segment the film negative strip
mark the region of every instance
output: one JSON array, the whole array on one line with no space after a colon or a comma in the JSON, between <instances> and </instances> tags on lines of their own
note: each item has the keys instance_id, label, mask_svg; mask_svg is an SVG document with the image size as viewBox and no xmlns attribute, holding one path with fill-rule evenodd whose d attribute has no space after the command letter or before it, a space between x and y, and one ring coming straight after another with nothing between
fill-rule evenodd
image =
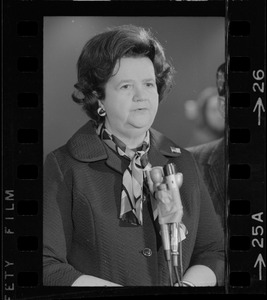
<instances>
[{"instance_id":1,"label":"film negative strip","mask_svg":"<svg viewBox=\"0 0 267 300\"><path fill-rule=\"evenodd\" d=\"M3 3L3 91L2 112L3 121L2 150L2 251L3 255L2 280L2 299L72 299L80 297L139 295L209 294L266 294L266 150L266 74L266 0L190 1L141 1L122 3L123 1L102 2L42 1L4 1ZM227 73L227 114L226 118L227 160L227 187L228 195L226 203L227 230L226 237L226 279L224 287L209 287L189 289L176 289L165 287L126 287L121 289L111 288L95 288L48 287L43 285L42 241L43 235L43 209L42 205L43 193L43 167L44 145L43 140L44 102L44 18L54 16L88 16L122 16L213 17L225 17L225 33Z\"/></svg>"},{"instance_id":2,"label":"film negative strip","mask_svg":"<svg viewBox=\"0 0 267 300\"><path fill-rule=\"evenodd\" d=\"M265 20L262 25L255 15L249 12L251 3L246 1L240 6L234 1L229 3L229 29L228 44L229 76L228 80L229 88L229 194L230 200L228 222L230 232L229 239L229 292L240 292L239 286L243 287L243 293L247 288L249 292L255 293L265 281L265 260L264 253L265 243L264 239L265 209L265 157L265 107L264 100L265 63L264 53L266 50L264 34ZM255 52L251 50L247 43L255 45ZM262 13L262 20L266 19ZM263 145L257 150L259 144ZM259 10L257 16L261 15Z\"/></svg>"}]
</instances>

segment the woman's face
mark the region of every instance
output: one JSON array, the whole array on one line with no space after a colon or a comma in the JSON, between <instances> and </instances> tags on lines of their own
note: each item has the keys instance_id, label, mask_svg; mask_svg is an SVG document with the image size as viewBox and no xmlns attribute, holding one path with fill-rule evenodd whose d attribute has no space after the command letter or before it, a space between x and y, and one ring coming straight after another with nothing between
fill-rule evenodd
<instances>
[{"instance_id":1,"label":"woman's face","mask_svg":"<svg viewBox=\"0 0 267 300\"><path fill-rule=\"evenodd\" d=\"M116 65L114 69L114 74L108 81L105 87L105 99L101 101L102 105L106 112L106 116L105 125L113 134L119 137L125 137L129 138L143 134L149 129L153 122L157 112L158 106L158 95L154 67L150 59L146 57L127 57L121 59Z\"/></svg>"}]
</instances>

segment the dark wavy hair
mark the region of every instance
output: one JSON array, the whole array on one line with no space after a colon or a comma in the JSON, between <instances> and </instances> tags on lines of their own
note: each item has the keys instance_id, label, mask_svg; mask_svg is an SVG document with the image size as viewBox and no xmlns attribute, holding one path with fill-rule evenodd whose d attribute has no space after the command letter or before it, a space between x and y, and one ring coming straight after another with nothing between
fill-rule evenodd
<instances>
[{"instance_id":1,"label":"dark wavy hair","mask_svg":"<svg viewBox=\"0 0 267 300\"><path fill-rule=\"evenodd\" d=\"M100 117L97 112L98 106L98 99L102 101L105 97L105 85L113 74L116 63L123 57L148 57L152 62L154 66L157 89L160 102L170 90L173 84L173 79L174 69L166 59L163 48L150 31L143 28L132 25L124 25L115 27L95 36L88 41L83 48L77 63L78 82L74 86L76 89L72 95L73 101L81 105L89 117L98 125L104 121L104 117Z\"/></svg>"},{"instance_id":2,"label":"dark wavy hair","mask_svg":"<svg viewBox=\"0 0 267 300\"><path fill-rule=\"evenodd\" d=\"M218 68L216 72L216 84L219 96L225 97L226 92L225 71L226 68L225 63L222 63Z\"/></svg>"}]
</instances>

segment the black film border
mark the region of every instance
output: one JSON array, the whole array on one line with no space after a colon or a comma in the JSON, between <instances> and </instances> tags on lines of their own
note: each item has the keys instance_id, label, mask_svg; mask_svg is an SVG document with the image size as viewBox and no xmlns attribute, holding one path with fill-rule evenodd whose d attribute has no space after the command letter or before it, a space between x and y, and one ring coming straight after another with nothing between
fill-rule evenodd
<instances>
[{"instance_id":1,"label":"black film border","mask_svg":"<svg viewBox=\"0 0 267 300\"><path fill-rule=\"evenodd\" d=\"M227 132L228 150L228 185L229 197L227 214L228 224L227 251L227 281L224 289L204 288L191 290L193 294L205 293L236 294L259 294L266 293L266 259L265 255L266 235L266 191L266 157L266 120L265 116L266 102L266 58L266 42L265 38L266 28L266 5L264 0L230 1L191 2L185 3L155 1L151 10L151 3L146 3L140 11L140 3L127 3L127 10L119 3L86 3L31 1L3 1L3 13L3 90L2 115L3 119L2 144L3 154L2 167L2 251L3 255L2 282L2 299L51 299L51 297L69 299L80 296L84 297L130 295L176 294L177 290L166 288L126 288L119 291L113 288L105 289L94 288L80 289L49 287L42 287L42 193L43 135L43 16L84 15L85 8L92 15L112 15L115 11L117 16L126 15L207 16L226 16L226 34L227 53L226 58L228 69L228 128Z\"/></svg>"}]
</instances>

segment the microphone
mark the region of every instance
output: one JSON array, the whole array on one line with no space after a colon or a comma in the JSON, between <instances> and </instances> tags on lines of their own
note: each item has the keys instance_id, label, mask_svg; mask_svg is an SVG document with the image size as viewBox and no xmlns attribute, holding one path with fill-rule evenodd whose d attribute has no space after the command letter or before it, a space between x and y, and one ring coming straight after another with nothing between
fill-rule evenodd
<instances>
[{"instance_id":1,"label":"microphone","mask_svg":"<svg viewBox=\"0 0 267 300\"><path fill-rule=\"evenodd\" d=\"M171 196L173 203L173 213L175 214L175 218L173 222L169 221L171 223L180 223L182 219L183 213L183 208L180 195L179 189L182 185L183 181L183 177L182 173L178 173L177 170L176 165L172 163L169 163L163 167L163 171L167 187L171 192Z\"/></svg>"},{"instance_id":2,"label":"microphone","mask_svg":"<svg viewBox=\"0 0 267 300\"><path fill-rule=\"evenodd\" d=\"M164 251L166 260L169 261L171 260L171 255L170 240L169 229L169 225L165 223L162 223L162 219L161 221L160 216L159 214L159 220L161 231L161 235ZM162 190L167 189L167 188L166 184L162 183L163 181L163 177L162 168L158 167L154 167L150 172L150 177L155 186L160 190Z\"/></svg>"},{"instance_id":3,"label":"microphone","mask_svg":"<svg viewBox=\"0 0 267 300\"><path fill-rule=\"evenodd\" d=\"M178 254L179 256L178 248L178 244L180 240L180 232L179 223L181 222L183 214L183 208L180 195L179 188L181 187L183 180L182 174L177 172L176 165L171 163L164 166L163 171L168 189L170 190L173 203L175 210L174 215L174 219L170 221L171 225L171 254L173 259L173 263L174 267L178 267Z\"/></svg>"},{"instance_id":4,"label":"microphone","mask_svg":"<svg viewBox=\"0 0 267 300\"><path fill-rule=\"evenodd\" d=\"M169 274L171 286L173 286L172 269L173 265L175 272L179 287L181 284L181 279L183 275L182 258L182 251L180 231L180 225L183 215L183 209L179 189L182 185L183 181L183 177L182 173L177 173L176 164L170 163L162 167L155 167L150 170L150 182L155 186L159 193L162 191L166 191L157 203L157 207L160 227L161 227L161 234L165 258L168 264ZM180 259L180 273L179 270L178 256Z\"/></svg>"},{"instance_id":5,"label":"microphone","mask_svg":"<svg viewBox=\"0 0 267 300\"><path fill-rule=\"evenodd\" d=\"M182 267L182 251L180 235L180 225L183 215L183 209L179 189L182 185L183 181L183 177L182 173L178 173L175 164L170 163L162 167L155 167L150 170L150 175L151 185L153 182L159 193L162 191L166 191L157 203L157 207L160 227L161 227L161 235L165 258L168 264L169 274L171 286L173 286L172 269L172 265L173 265L178 283L179 287L181 285ZM178 259L180 253L180 263L181 277L179 274Z\"/></svg>"}]
</instances>

